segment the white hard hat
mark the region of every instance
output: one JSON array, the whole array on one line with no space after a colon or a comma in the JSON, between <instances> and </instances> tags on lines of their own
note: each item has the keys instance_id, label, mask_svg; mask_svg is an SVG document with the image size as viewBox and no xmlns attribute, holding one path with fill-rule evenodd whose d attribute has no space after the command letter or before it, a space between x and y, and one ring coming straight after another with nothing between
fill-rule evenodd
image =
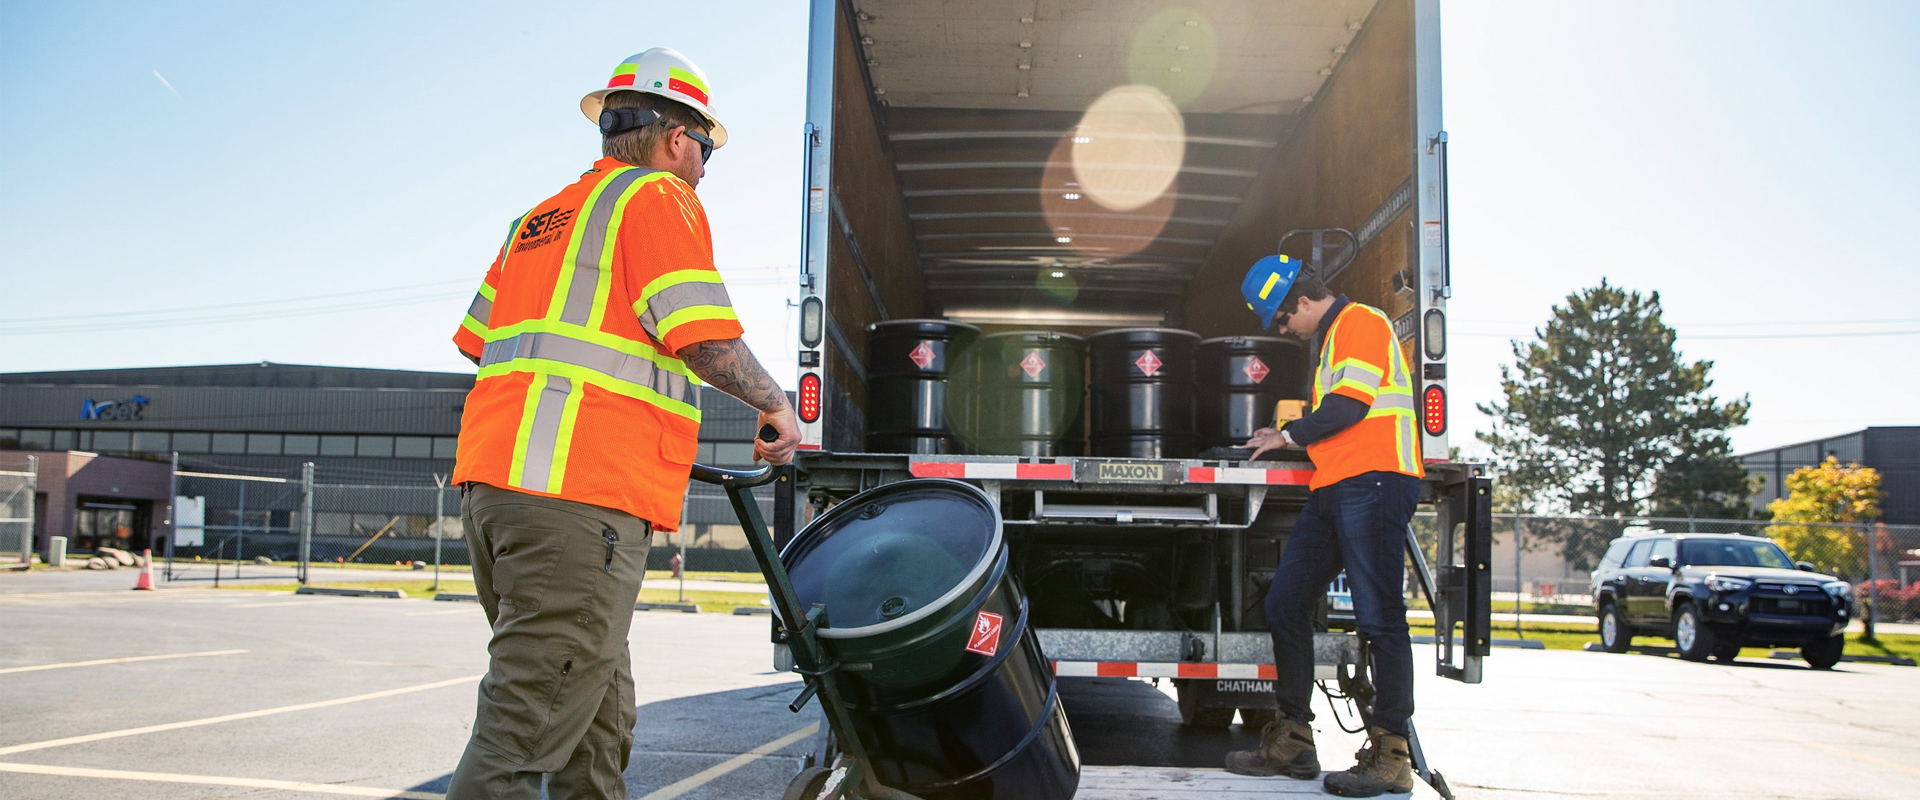
<instances>
[{"instance_id":1,"label":"white hard hat","mask_svg":"<svg viewBox=\"0 0 1920 800\"><path fill-rule=\"evenodd\" d=\"M704 72L682 54L669 48L657 47L630 57L617 66L606 88L589 93L581 100L580 107L589 120L598 125L605 97L616 91L637 91L658 95L689 106L712 126L708 133L716 150L727 142L727 132L711 111L709 86Z\"/></svg>"}]
</instances>

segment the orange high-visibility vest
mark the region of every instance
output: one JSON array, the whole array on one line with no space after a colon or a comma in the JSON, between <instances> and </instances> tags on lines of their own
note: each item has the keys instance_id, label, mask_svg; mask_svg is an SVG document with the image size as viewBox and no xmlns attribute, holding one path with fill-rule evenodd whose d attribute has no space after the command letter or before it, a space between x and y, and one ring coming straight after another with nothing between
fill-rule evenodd
<instances>
[{"instance_id":1,"label":"orange high-visibility vest","mask_svg":"<svg viewBox=\"0 0 1920 800\"><path fill-rule=\"evenodd\" d=\"M1312 393L1312 406L1317 409L1328 394L1339 394L1369 404L1370 410L1361 421L1334 435L1305 447L1316 469L1308 487L1314 490L1369 471L1395 472L1420 477L1424 472L1419 453L1414 390L1408 366L1387 316L1378 309L1358 303L1349 303L1334 321L1321 350Z\"/></svg>"},{"instance_id":2,"label":"orange high-visibility vest","mask_svg":"<svg viewBox=\"0 0 1920 800\"><path fill-rule=\"evenodd\" d=\"M464 408L453 479L622 510L669 530L676 530L699 434L698 380L674 354L691 343L740 337L742 330L713 262L710 234L703 208L691 188L668 172L639 168L605 157L576 182L516 220L453 341L481 364Z\"/></svg>"}]
</instances>

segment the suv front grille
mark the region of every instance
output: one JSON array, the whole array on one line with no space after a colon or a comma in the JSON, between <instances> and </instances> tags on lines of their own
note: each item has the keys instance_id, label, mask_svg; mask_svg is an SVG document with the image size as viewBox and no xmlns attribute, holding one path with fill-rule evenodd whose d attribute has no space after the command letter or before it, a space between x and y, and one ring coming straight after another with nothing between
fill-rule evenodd
<instances>
[{"instance_id":1,"label":"suv front grille","mask_svg":"<svg viewBox=\"0 0 1920 800\"><path fill-rule=\"evenodd\" d=\"M1831 610L1830 598L1822 591L1808 592L1803 589L1796 596L1790 597L1758 596L1751 601L1754 614L1802 615L1825 614Z\"/></svg>"}]
</instances>

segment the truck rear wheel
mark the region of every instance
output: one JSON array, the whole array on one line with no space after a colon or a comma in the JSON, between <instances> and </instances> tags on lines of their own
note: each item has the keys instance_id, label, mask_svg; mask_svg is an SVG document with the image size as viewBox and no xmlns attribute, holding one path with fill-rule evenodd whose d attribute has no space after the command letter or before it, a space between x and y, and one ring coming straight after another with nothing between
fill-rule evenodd
<instances>
[{"instance_id":1,"label":"truck rear wheel","mask_svg":"<svg viewBox=\"0 0 1920 800\"><path fill-rule=\"evenodd\" d=\"M1250 730L1261 729L1277 719L1277 710L1270 708L1239 708L1238 712L1243 726Z\"/></svg>"}]
</instances>

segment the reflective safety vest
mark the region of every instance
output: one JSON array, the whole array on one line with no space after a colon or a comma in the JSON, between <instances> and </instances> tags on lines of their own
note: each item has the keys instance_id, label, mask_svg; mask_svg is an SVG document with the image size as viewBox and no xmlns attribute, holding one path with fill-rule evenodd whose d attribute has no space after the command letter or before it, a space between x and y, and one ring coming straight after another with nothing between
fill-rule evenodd
<instances>
[{"instance_id":1,"label":"reflective safety vest","mask_svg":"<svg viewBox=\"0 0 1920 800\"><path fill-rule=\"evenodd\" d=\"M627 511L665 530L676 530L699 432L698 379L674 354L691 343L740 337L742 330L714 264L706 215L692 189L668 172L638 168L607 157L573 184L516 220L453 341L481 366L464 408L453 479Z\"/></svg>"},{"instance_id":2,"label":"reflective safety vest","mask_svg":"<svg viewBox=\"0 0 1920 800\"><path fill-rule=\"evenodd\" d=\"M1308 488L1317 489L1369 471L1397 472L1418 477L1423 476L1413 380L1389 320L1381 310L1358 303L1349 303L1335 319L1322 346L1313 386L1312 405L1317 410L1328 394L1339 394L1369 404L1367 416L1349 428L1305 447L1316 469Z\"/></svg>"}]
</instances>

